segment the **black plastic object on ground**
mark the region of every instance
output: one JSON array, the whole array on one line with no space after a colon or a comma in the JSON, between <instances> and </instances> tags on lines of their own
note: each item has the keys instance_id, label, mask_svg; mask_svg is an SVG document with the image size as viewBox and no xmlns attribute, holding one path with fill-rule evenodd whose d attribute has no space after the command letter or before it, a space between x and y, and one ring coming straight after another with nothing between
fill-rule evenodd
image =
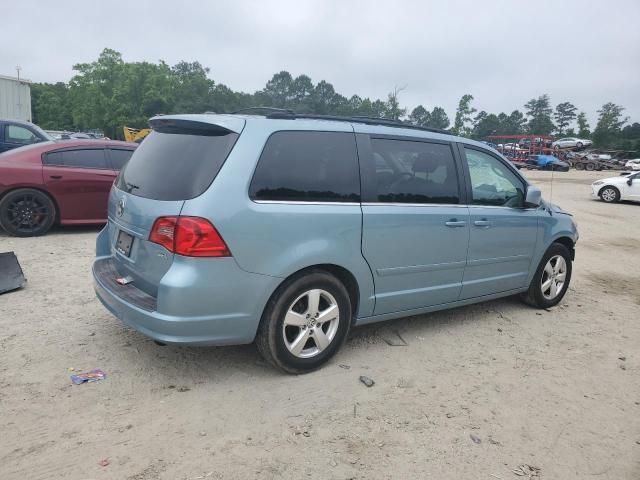
<instances>
[{"instance_id":1,"label":"black plastic object on ground","mask_svg":"<svg viewBox=\"0 0 640 480\"><path fill-rule=\"evenodd\" d=\"M0 294L18 289L22 287L26 281L24 275L14 252L6 252L4 253L0 253Z\"/></svg>"}]
</instances>

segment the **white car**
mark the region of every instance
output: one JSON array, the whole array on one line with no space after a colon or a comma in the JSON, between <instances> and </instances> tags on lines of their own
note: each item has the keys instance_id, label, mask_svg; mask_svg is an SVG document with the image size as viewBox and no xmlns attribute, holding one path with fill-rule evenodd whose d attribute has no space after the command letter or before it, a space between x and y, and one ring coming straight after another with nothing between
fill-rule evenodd
<instances>
[{"instance_id":1,"label":"white car","mask_svg":"<svg viewBox=\"0 0 640 480\"><path fill-rule=\"evenodd\" d=\"M552 148L556 149L563 148L580 148L592 145L593 141L586 139L581 139L573 137L565 137L567 138L562 138L555 141L551 144Z\"/></svg>"},{"instance_id":2,"label":"white car","mask_svg":"<svg viewBox=\"0 0 640 480\"><path fill-rule=\"evenodd\" d=\"M592 192L593 196L601 198L604 202L611 203L617 202L621 200L626 200L640 202L640 173L628 173L616 177L612 177L597 181L592 184Z\"/></svg>"},{"instance_id":3,"label":"white car","mask_svg":"<svg viewBox=\"0 0 640 480\"><path fill-rule=\"evenodd\" d=\"M640 170L640 158L638 159L633 159L626 162L625 167L626 168L633 170Z\"/></svg>"}]
</instances>

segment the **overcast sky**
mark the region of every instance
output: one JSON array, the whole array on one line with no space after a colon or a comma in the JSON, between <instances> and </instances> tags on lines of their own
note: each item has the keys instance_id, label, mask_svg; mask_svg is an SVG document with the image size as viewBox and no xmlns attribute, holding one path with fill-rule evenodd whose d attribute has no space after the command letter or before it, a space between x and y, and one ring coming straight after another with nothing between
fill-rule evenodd
<instances>
[{"instance_id":1,"label":"overcast sky","mask_svg":"<svg viewBox=\"0 0 640 480\"><path fill-rule=\"evenodd\" d=\"M399 99L405 107L442 105L452 119L460 95L472 93L476 109L494 112L522 109L528 99L548 92L554 105L569 100L595 120L598 108L608 100L623 105L631 119L640 122L640 0L534 1L348 1L344 0L252 1L171 1L67 0L54 2L23 0L7 2L2 8L2 45L0 49L0 74L15 76L15 65L22 66L22 76L38 82L69 81L74 63L94 61L105 46L120 51L126 61L198 61L211 69L210 78L235 90L251 92L262 88L273 73L287 69L292 75L307 74L316 82L325 78L342 94L383 98L396 86L406 86Z\"/></svg>"}]
</instances>

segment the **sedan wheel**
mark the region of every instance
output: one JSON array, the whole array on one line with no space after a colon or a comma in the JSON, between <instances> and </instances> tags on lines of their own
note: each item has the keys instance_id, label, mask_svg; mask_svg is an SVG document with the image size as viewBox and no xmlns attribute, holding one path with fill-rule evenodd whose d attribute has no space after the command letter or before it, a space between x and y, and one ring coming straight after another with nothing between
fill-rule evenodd
<instances>
[{"instance_id":1,"label":"sedan wheel","mask_svg":"<svg viewBox=\"0 0 640 480\"><path fill-rule=\"evenodd\" d=\"M619 201L619 197L620 195L617 189L616 189L612 187L605 187L605 188L601 190L600 195L601 199L605 202L610 203L614 203L618 201Z\"/></svg>"},{"instance_id":2,"label":"sedan wheel","mask_svg":"<svg viewBox=\"0 0 640 480\"><path fill-rule=\"evenodd\" d=\"M22 237L42 235L48 231L52 225L55 219L55 206L51 200L47 195L40 191L32 189L20 189L11 192L4 197L0 203L0 226L6 230L9 234Z\"/></svg>"}]
</instances>

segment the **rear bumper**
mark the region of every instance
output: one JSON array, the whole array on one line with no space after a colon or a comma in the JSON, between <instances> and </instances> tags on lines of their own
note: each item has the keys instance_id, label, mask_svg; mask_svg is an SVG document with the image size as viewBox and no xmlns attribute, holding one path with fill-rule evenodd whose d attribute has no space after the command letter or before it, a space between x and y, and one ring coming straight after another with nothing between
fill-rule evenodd
<instances>
[{"instance_id":1,"label":"rear bumper","mask_svg":"<svg viewBox=\"0 0 640 480\"><path fill-rule=\"evenodd\" d=\"M120 287L113 278L115 269L111 257L102 257L95 260L93 268L94 286L98 299L112 314L129 326L151 338L167 344L194 345L231 345L251 343L254 339L263 308L271 294L282 279L245 272L239 268L233 259L213 259L219 263L212 268L209 259L201 260L183 257L177 260L161 281L157 300L142 292L132 284Z\"/></svg>"}]
</instances>

